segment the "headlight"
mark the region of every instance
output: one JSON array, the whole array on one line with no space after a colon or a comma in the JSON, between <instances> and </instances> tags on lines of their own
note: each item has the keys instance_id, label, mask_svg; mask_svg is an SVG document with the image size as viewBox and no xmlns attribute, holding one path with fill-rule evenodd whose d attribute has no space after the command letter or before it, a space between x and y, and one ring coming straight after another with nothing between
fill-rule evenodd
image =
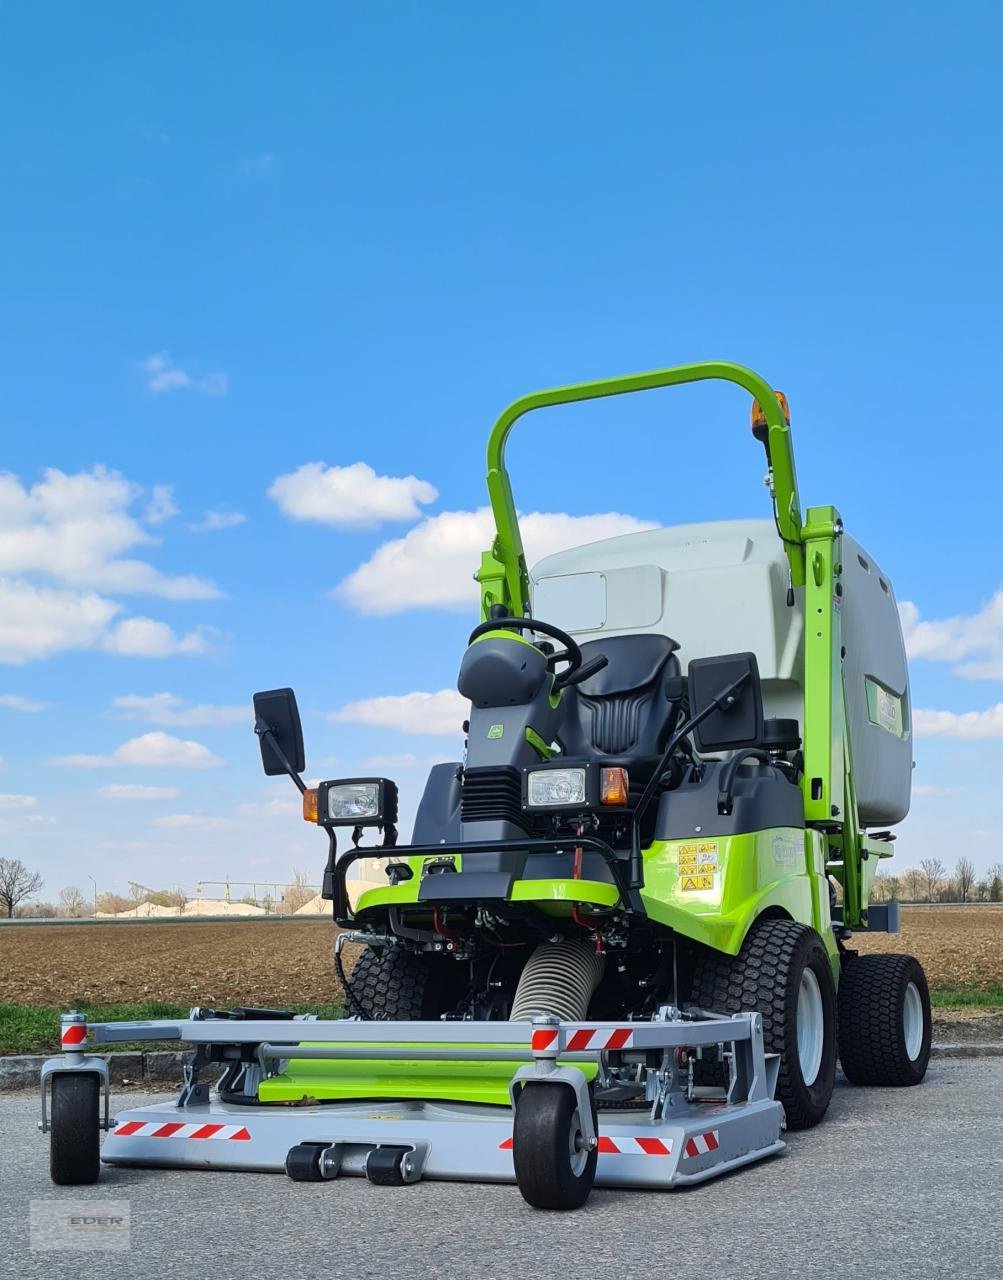
<instances>
[{"instance_id":1,"label":"headlight","mask_svg":"<svg viewBox=\"0 0 1003 1280\"><path fill-rule=\"evenodd\" d=\"M320 783L317 789L316 814L315 822L323 826L381 826L394 825L397 820L398 796L396 784L388 778L362 778L358 779L332 780Z\"/></svg>"},{"instance_id":2,"label":"headlight","mask_svg":"<svg viewBox=\"0 0 1003 1280\"><path fill-rule=\"evenodd\" d=\"M604 765L600 762L570 765L556 763L524 771L522 802L524 810L583 811L597 812L605 809L629 806L629 779L627 769L619 765Z\"/></svg>"},{"instance_id":3,"label":"headlight","mask_svg":"<svg viewBox=\"0 0 1003 1280\"><path fill-rule=\"evenodd\" d=\"M379 784L374 782L352 784L346 783L334 785L329 788L327 796L328 817L333 820L356 820L370 818L378 818L380 814Z\"/></svg>"},{"instance_id":4,"label":"headlight","mask_svg":"<svg viewBox=\"0 0 1003 1280\"><path fill-rule=\"evenodd\" d=\"M527 782L527 802L529 807L547 807L572 808L586 805L586 768L576 768L561 768L529 771Z\"/></svg>"}]
</instances>

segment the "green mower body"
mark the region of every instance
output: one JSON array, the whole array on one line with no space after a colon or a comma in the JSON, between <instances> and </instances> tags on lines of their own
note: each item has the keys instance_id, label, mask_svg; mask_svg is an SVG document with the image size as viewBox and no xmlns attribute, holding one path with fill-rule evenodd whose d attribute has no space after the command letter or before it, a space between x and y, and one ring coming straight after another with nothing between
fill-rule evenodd
<instances>
[{"instance_id":1,"label":"green mower body","mask_svg":"<svg viewBox=\"0 0 1003 1280\"><path fill-rule=\"evenodd\" d=\"M800 986L791 999L817 1005L818 1046L801 1047L804 1080L784 1098L790 1123L815 1123L829 1101L807 1087L835 1066L835 998L852 929L896 928L895 911L868 903L874 871L892 849L889 828L908 810L911 763L909 691L903 643L891 582L847 534L834 507L801 511L785 403L760 376L735 364L708 363L557 389L517 400L499 419L489 438L487 483L497 532L480 565L481 617L460 666L458 689L470 704L461 759L432 768L408 846L396 845L396 789L389 780L352 779L320 785L316 819L331 837L324 892L347 935L368 947L347 983L348 1012L364 1017L508 1019L546 1010L562 1017L646 1017L713 998L763 1009L777 1024L773 1048L789 1057L783 1010L767 1011L787 964ZM754 398L753 435L766 452L771 518L645 531L558 553L531 569L526 563L504 453L510 429L526 414L552 406L708 379L732 382ZM403 1096L506 1103L511 1067L485 1062L476 1074L409 1062L390 1078L375 1063L325 1064L293 1060L281 1075L262 1082L261 1101L303 1097ZM349 869L366 868L361 894L350 895ZM338 834L354 825L352 848L338 850ZM372 828L383 833L383 844L362 843Z\"/></svg>"}]
</instances>

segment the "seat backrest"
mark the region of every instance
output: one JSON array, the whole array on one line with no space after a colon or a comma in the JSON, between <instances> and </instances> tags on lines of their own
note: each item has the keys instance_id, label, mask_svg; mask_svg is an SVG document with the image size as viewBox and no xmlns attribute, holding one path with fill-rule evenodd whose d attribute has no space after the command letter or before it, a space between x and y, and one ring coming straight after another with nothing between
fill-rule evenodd
<instances>
[{"instance_id":1,"label":"seat backrest","mask_svg":"<svg viewBox=\"0 0 1003 1280\"><path fill-rule=\"evenodd\" d=\"M560 736L566 755L657 756L664 749L678 715L679 703L668 700L665 681L680 674L676 641L666 636L652 633L603 638L580 645L586 663L600 654L606 656L609 665L567 692L568 712Z\"/></svg>"}]
</instances>

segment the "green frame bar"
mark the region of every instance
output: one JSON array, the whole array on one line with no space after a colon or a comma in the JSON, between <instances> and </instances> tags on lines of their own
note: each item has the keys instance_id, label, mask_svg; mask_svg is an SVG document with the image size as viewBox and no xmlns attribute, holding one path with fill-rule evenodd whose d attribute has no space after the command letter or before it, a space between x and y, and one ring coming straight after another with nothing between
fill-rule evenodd
<instances>
[{"instance_id":1,"label":"green frame bar","mask_svg":"<svg viewBox=\"0 0 1003 1280\"><path fill-rule=\"evenodd\" d=\"M497 533L491 548L485 552L476 577L481 586L481 617L488 619L492 605L501 604L516 617L527 613L529 605L529 579L510 479L505 464L505 444L515 422L528 413L542 408L707 380L722 380L741 386L762 406L767 421L769 450L778 523L790 564L793 585L800 586L805 582L805 558L801 532L802 518L789 428L774 391L763 378L745 366L727 362L705 362L555 388L533 393L513 402L499 417L489 437L487 456L487 485Z\"/></svg>"},{"instance_id":2,"label":"green frame bar","mask_svg":"<svg viewBox=\"0 0 1003 1280\"><path fill-rule=\"evenodd\" d=\"M510 479L505 464L505 445L515 423L529 412L548 407L708 380L723 380L741 386L762 406L767 421L772 483L779 529L790 565L792 586L805 588L804 746L805 754L804 794L806 822L824 833L830 852L829 870L841 881L844 893L844 920L850 927L865 923L868 885L861 860L870 853L867 839L858 827L842 682L840 595L842 521L832 507L811 508L802 519L789 427L773 390L762 377L746 367L728 362L704 362L557 388L530 394L512 403L497 420L489 438L487 454L487 485L497 533L491 547L484 554L476 577L481 587L481 616L487 620L493 605L503 605L509 614L522 617L529 610L529 579Z\"/></svg>"}]
</instances>

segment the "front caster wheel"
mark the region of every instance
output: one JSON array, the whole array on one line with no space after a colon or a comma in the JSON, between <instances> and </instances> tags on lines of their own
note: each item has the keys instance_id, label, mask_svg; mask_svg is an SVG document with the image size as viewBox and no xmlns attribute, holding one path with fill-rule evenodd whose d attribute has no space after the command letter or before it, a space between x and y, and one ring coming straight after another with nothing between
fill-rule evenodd
<instances>
[{"instance_id":1,"label":"front caster wheel","mask_svg":"<svg viewBox=\"0 0 1003 1280\"><path fill-rule=\"evenodd\" d=\"M92 1184L98 1180L100 1167L100 1106L101 1078L94 1072L59 1072L53 1074L51 1080L50 1133L50 1173L52 1181L57 1185L72 1186Z\"/></svg>"},{"instance_id":2,"label":"front caster wheel","mask_svg":"<svg viewBox=\"0 0 1003 1280\"><path fill-rule=\"evenodd\" d=\"M319 1182L325 1180L322 1162L323 1153L328 1149L327 1143L307 1143L296 1144L288 1151L285 1163L286 1174L292 1181L311 1182Z\"/></svg>"},{"instance_id":3,"label":"front caster wheel","mask_svg":"<svg viewBox=\"0 0 1003 1280\"><path fill-rule=\"evenodd\" d=\"M565 1085L529 1083L522 1090L516 1103L513 1138L513 1158L517 1182L524 1199L533 1207L542 1209L567 1210L580 1207L588 1197L595 1179L598 1150L588 1148L582 1128L577 1100L573 1090ZM593 1125L596 1118L593 1104Z\"/></svg>"}]
</instances>

